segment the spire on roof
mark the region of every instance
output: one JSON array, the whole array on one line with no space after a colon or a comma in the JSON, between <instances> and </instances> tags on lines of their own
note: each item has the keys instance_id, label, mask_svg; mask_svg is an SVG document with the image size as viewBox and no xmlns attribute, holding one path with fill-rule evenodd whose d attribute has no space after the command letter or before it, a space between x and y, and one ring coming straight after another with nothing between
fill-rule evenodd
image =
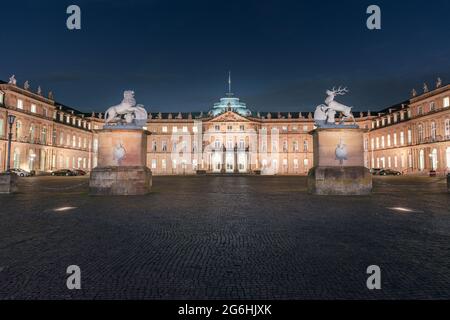
<instances>
[{"instance_id":1,"label":"spire on roof","mask_svg":"<svg viewBox=\"0 0 450 320\"><path fill-rule=\"evenodd\" d=\"M229 96L233 96L233 93L231 91L231 71L229 71L228 82L228 93L225 95Z\"/></svg>"}]
</instances>

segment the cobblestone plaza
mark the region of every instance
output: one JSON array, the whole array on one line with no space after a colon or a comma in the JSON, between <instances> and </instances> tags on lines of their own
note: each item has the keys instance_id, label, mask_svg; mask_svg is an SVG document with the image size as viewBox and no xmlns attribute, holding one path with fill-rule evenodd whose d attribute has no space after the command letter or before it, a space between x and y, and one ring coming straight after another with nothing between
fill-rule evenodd
<instances>
[{"instance_id":1,"label":"cobblestone plaza","mask_svg":"<svg viewBox=\"0 0 450 320\"><path fill-rule=\"evenodd\" d=\"M19 179L20 194L0 195L0 299L292 299L450 299L450 200L443 178L415 177L374 177L374 194L360 197L324 197L308 195L306 191L306 177L290 176L174 176L170 177L155 177L152 193L146 196L126 197L89 197L87 187L88 179L83 177L36 177ZM366 286L368 265L378 265L381 269L382 289L370 291ZM81 269L81 290L68 290L66 286L68 265L78 265Z\"/></svg>"}]
</instances>

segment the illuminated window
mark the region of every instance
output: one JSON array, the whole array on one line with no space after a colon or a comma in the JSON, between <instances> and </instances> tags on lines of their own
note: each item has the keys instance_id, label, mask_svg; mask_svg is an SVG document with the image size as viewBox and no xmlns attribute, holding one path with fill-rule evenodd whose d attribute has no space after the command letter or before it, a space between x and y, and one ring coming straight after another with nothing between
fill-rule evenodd
<instances>
[{"instance_id":1,"label":"illuminated window","mask_svg":"<svg viewBox=\"0 0 450 320\"><path fill-rule=\"evenodd\" d=\"M165 133L167 132L167 127L165 126L162 127L162 132Z\"/></svg>"},{"instance_id":2,"label":"illuminated window","mask_svg":"<svg viewBox=\"0 0 450 320\"><path fill-rule=\"evenodd\" d=\"M447 138L450 137L450 119L446 119L445 122L445 135Z\"/></svg>"},{"instance_id":3,"label":"illuminated window","mask_svg":"<svg viewBox=\"0 0 450 320\"><path fill-rule=\"evenodd\" d=\"M31 109L29 110L33 113L36 113L36 109L37 109L35 104L31 104Z\"/></svg>"},{"instance_id":4,"label":"illuminated window","mask_svg":"<svg viewBox=\"0 0 450 320\"><path fill-rule=\"evenodd\" d=\"M172 131L173 133L177 133L178 130L176 126L174 126L173 128L172 126Z\"/></svg>"},{"instance_id":5,"label":"illuminated window","mask_svg":"<svg viewBox=\"0 0 450 320\"><path fill-rule=\"evenodd\" d=\"M152 169L156 169L157 164L157 160L156 159L152 159L151 167Z\"/></svg>"},{"instance_id":6,"label":"illuminated window","mask_svg":"<svg viewBox=\"0 0 450 320\"><path fill-rule=\"evenodd\" d=\"M418 126L418 142L421 143L423 142L424 135L422 134L424 134L423 130L423 126L424 125L420 124Z\"/></svg>"},{"instance_id":7,"label":"illuminated window","mask_svg":"<svg viewBox=\"0 0 450 320\"><path fill-rule=\"evenodd\" d=\"M450 97L445 97L443 100L443 107L445 108L450 107Z\"/></svg>"},{"instance_id":8,"label":"illuminated window","mask_svg":"<svg viewBox=\"0 0 450 320\"><path fill-rule=\"evenodd\" d=\"M404 145L404 133L402 130L400 133L400 145Z\"/></svg>"},{"instance_id":9,"label":"illuminated window","mask_svg":"<svg viewBox=\"0 0 450 320\"><path fill-rule=\"evenodd\" d=\"M188 132L188 128L185 126L184 125L182 130L185 134L186 133Z\"/></svg>"},{"instance_id":10,"label":"illuminated window","mask_svg":"<svg viewBox=\"0 0 450 320\"><path fill-rule=\"evenodd\" d=\"M198 132L198 129L195 125L192 129L193 132L196 133Z\"/></svg>"},{"instance_id":11,"label":"illuminated window","mask_svg":"<svg viewBox=\"0 0 450 320\"><path fill-rule=\"evenodd\" d=\"M19 109L23 109L23 100L19 99L17 101L17 108Z\"/></svg>"}]
</instances>

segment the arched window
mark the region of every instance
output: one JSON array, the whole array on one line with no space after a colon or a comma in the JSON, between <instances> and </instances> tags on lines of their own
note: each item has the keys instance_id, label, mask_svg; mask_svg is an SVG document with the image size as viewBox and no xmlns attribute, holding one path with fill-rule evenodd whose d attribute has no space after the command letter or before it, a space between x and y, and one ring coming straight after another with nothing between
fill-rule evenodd
<instances>
[{"instance_id":1,"label":"arched window","mask_svg":"<svg viewBox=\"0 0 450 320\"><path fill-rule=\"evenodd\" d=\"M431 156L431 164L432 168L430 169L434 170L437 170L438 164L438 157L437 150L435 147L432 151Z\"/></svg>"},{"instance_id":2,"label":"arched window","mask_svg":"<svg viewBox=\"0 0 450 320\"><path fill-rule=\"evenodd\" d=\"M422 148L419 153L419 170L422 171L423 171L425 167L425 162L424 151Z\"/></svg>"},{"instance_id":3,"label":"arched window","mask_svg":"<svg viewBox=\"0 0 450 320\"><path fill-rule=\"evenodd\" d=\"M423 142L423 138L424 138L423 134L424 134L423 130L423 126L424 125L420 124L418 126L418 142L421 143Z\"/></svg>"},{"instance_id":4,"label":"arched window","mask_svg":"<svg viewBox=\"0 0 450 320\"><path fill-rule=\"evenodd\" d=\"M450 119L446 119L445 122L445 135L447 139L450 138Z\"/></svg>"},{"instance_id":5,"label":"arched window","mask_svg":"<svg viewBox=\"0 0 450 320\"><path fill-rule=\"evenodd\" d=\"M16 148L14 149L13 160L13 167L17 169L20 168L20 149Z\"/></svg>"},{"instance_id":6,"label":"arched window","mask_svg":"<svg viewBox=\"0 0 450 320\"><path fill-rule=\"evenodd\" d=\"M22 133L22 124L20 120L17 120L16 123L16 128L15 132L16 140L20 140Z\"/></svg>"},{"instance_id":7,"label":"arched window","mask_svg":"<svg viewBox=\"0 0 450 320\"><path fill-rule=\"evenodd\" d=\"M45 126L42 127L41 136L41 143L43 144L47 144L47 127Z\"/></svg>"},{"instance_id":8,"label":"arched window","mask_svg":"<svg viewBox=\"0 0 450 320\"><path fill-rule=\"evenodd\" d=\"M436 124L435 122L431 122L431 137L433 141L436 140Z\"/></svg>"}]
</instances>

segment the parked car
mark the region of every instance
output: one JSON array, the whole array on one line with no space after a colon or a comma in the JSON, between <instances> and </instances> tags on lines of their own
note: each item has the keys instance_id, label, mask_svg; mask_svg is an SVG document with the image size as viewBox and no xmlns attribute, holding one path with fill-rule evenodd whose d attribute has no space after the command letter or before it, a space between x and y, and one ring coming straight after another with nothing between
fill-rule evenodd
<instances>
[{"instance_id":1,"label":"parked car","mask_svg":"<svg viewBox=\"0 0 450 320\"><path fill-rule=\"evenodd\" d=\"M29 177L33 175L29 172L25 170L18 168L13 168L6 171L4 172L7 174L12 174L16 175L20 177Z\"/></svg>"},{"instance_id":2,"label":"parked car","mask_svg":"<svg viewBox=\"0 0 450 320\"><path fill-rule=\"evenodd\" d=\"M77 174L71 170L67 169L61 169L52 172L52 176L74 176Z\"/></svg>"},{"instance_id":3,"label":"parked car","mask_svg":"<svg viewBox=\"0 0 450 320\"><path fill-rule=\"evenodd\" d=\"M372 168L371 170L370 168L370 173L373 175L379 175L380 171L382 171L382 169L380 168Z\"/></svg>"},{"instance_id":4,"label":"parked car","mask_svg":"<svg viewBox=\"0 0 450 320\"><path fill-rule=\"evenodd\" d=\"M384 176L390 175L399 176L401 175L401 172L395 170L387 169L382 169L379 173L379 175Z\"/></svg>"},{"instance_id":5,"label":"parked car","mask_svg":"<svg viewBox=\"0 0 450 320\"><path fill-rule=\"evenodd\" d=\"M75 170L71 170L75 173L75 175L79 176L83 176L87 174L87 172L83 170L79 169L73 169Z\"/></svg>"}]
</instances>

